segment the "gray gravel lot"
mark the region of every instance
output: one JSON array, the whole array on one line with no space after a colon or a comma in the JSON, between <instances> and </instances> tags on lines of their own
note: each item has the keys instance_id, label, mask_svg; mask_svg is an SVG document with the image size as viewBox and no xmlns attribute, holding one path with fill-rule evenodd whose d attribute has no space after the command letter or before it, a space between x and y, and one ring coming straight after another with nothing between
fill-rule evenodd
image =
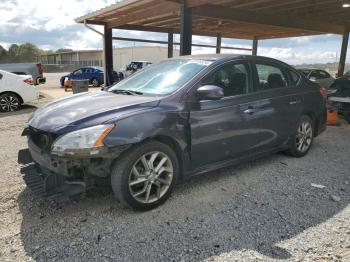
<instances>
[{"instance_id":1,"label":"gray gravel lot","mask_svg":"<svg viewBox=\"0 0 350 262\"><path fill-rule=\"evenodd\" d=\"M172 197L162 206L154 210L144 213L135 212L124 208L116 201L109 189L92 191L84 198L74 201L59 203L36 199L26 187L19 174L19 168L16 162L18 150L26 147L26 141L20 135L25 125L26 120L35 107L27 106L23 111L0 115L0 257L1 261L158 261L350 261L350 130L348 126L330 128L316 140L310 153L302 159L291 158L282 154L276 154L263 159L199 176L179 184ZM321 189L318 185L326 186Z\"/></svg>"}]
</instances>

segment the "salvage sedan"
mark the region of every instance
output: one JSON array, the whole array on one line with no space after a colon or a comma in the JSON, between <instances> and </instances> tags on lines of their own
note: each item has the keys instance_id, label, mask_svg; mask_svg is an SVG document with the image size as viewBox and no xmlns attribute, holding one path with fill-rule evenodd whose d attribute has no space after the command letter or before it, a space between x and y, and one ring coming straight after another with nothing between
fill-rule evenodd
<instances>
[{"instance_id":1,"label":"salvage sedan","mask_svg":"<svg viewBox=\"0 0 350 262\"><path fill-rule=\"evenodd\" d=\"M23 165L21 171L28 186L39 195L46 197L70 196L84 192L102 181L108 181L120 202L126 206L139 210L147 210L157 207L169 197L178 180L284 150L294 157L303 157L309 150L315 137L325 130L326 116L325 103L318 86L290 66L279 61L263 57L239 55L201 55L167 60L144 69L106 90L92 93L79 94L53 102L38 110L30 117L28 126L22 134L28 137L28 149L19 152L19 161Z\"/></svg>"}]
</instances>

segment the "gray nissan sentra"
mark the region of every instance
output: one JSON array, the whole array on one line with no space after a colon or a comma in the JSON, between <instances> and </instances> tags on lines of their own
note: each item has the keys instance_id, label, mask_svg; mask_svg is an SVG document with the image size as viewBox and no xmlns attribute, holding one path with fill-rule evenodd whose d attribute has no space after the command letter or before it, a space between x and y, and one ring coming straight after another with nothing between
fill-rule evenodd
<instances>
[{"instance_id":1,"label":"gray nissan sentra","mask_svg":"<svg viewBox=\"0 0 350 262\"><path fill-rule=\"evenodd\" d=\"M301 157L307 154L314 140L326 127L326 117L325 102L317 85L288 65L279 61L264 57L240 55L202 55L170 59L146 68L113 86L97 92L83 93L55 101L37 110L29 119L28 126L22 134L28 138L28 149L19 151L19 161L22 165L21 171L28 186L37 194L44 197L65 197L80 194L97 185L107 182L111 185L116 196L123 205L139 210L146 210L157 207L169 197L179 179L214 170L283 150L294 157Z\"/></svg>"}]
</instances>

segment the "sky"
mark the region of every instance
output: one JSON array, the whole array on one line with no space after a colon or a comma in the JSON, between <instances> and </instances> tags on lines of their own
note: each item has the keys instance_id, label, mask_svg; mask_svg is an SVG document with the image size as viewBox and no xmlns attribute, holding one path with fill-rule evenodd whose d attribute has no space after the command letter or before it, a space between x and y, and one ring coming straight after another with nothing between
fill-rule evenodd
<instances>
[{"instance_id":1,"label":"sky","mask_svg":"<svg viewBox=\"0 0 350 262\"><path fill-rule=\"evenodd\" d=\"M75 18L104 7L111 4L115 4L116 0L0 0L0 45L7 48L13 43L21 44L27 42L33 43L45 50L56 50L60 48L70 48L75 50L98 49L102 49L102 40L101 36L79 24L74 22ZM341 36L333 35L323 35L321 36L307 36L294 38L267 40L259 41L258 55L273 57L294 65L306 63L316 63L337 62L340 53L341 43ZM117 36L126 37L142 38L167 41L167 36L163 34L134 31L114 30L113 35ZM223 39L222 45L227 45L241 47L251 47L252 42L248 40L230 39ZM216 41L214 38L194 36L193 43L209 43L215 45ZM114 47L122 47L136 45L146 45L142 43L138 43L119 41L113 41ZM206 48L199 48L193 47L193 53L214 53L216 49ZM225 50L224 53L232 53L232 50ZM95 26L97 30L103 30L99 26ZM350 57L349 51L347 60L349 63ZM179 37L175 35L175 42Z\"/></svg>"}]
</instances>

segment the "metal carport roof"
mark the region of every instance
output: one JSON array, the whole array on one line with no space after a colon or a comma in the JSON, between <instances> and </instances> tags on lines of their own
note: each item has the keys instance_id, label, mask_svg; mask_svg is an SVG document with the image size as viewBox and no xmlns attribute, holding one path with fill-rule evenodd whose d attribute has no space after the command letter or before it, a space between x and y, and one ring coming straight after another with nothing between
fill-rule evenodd
<instances>
[{"instance_id":1,"label":"metal carport roof","mask_svg":"<svg viewBox=\"0 0 350 262\"><path fill-rule=\"evenodd\" d=\"M111 30L116 28L121 29L169 33L169 56L172 56L173 33L180 33L180 54L191 54L192 35L217 36L217 52L220 52L221 37L247 39L253 39L253 53L256 53L257 41L261 39L268 39L325 34L338 34L343 35L343 43L340 62L340 74L344 67L350 27L350 8L342 8L342 0L290 0L286 1L276 0L126 0L75 19L79 23L104 25L105 31L105 50L107 54L111 48L112 35ZM106 59L111 55L106 54Z\"/></svg>"}]
</instances>

